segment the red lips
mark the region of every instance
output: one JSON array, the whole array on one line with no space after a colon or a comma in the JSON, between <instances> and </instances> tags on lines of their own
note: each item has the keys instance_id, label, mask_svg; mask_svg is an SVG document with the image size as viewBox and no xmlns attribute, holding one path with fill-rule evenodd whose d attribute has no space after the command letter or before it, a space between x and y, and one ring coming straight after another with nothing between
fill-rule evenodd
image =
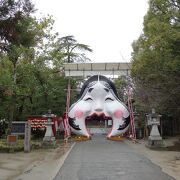
<instances>
[{"instance_id":1,"label":"red lips","mask_svg":"<svg viewBox=\"0 0 180 180\"><path fill-rule=\"evenodd\" d=\"M111 120L109 119L113 120L112 119L110 116L106 116L104 113L100 112L101 113L96 112L92 114L91 115L86 117L87 120L96 119L107 120Z\"/></svg>"}]
</instances>

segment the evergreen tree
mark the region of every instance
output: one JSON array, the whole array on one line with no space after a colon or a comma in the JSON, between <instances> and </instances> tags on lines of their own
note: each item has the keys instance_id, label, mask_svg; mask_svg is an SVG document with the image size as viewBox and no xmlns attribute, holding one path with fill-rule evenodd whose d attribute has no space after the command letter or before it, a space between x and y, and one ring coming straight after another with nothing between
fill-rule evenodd
<instances>
[{"instance_id":1,"label":"evergreen tree","mask_svg":"<svg viewBox=\"0 0 180 180\"><path fill-rule=\"evenodd\" d=\"M160 112L169 115L173 116L175 118L179 117L180 113L180 108L179 110L180 102L179 103L180 95L179 93L180 89L180 24L180 0L149 0L149 9L144 19L144 28L143 33L138 40L134 41L133 45L132 62L132 75L135 83L136 89L137 100L143 107L146 112L153 107L157 108Z\"/></svg>"},{"instance_id":2,"label":"evergreen tree","mask_svg":"<svg viewBox=\"0 0 180 180\"><path fill-rule=\"evenodd\" d=\"M83 53L81 53L85 51L88 52L92 52L92 49L87 45L79 43L75 40L74 36L64 36L66 37L59 38L56 45L57 46L57 50L63 53L63 58L64 62L68 63L77 62L85 62L90 61L90 59L86 57L87 56Z\"/></svg>"}]
</instances>

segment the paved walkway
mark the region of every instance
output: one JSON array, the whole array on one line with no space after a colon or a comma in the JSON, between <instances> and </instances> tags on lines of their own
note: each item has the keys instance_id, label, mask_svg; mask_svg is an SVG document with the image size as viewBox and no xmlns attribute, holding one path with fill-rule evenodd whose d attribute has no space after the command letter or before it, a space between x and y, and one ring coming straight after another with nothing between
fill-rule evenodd
<instances>
[{"instance_id":1,"label":"paved walkway","mask_svg":"<svg viewBox=\"0 0 180 180\"><path fill-rule=\"evenodd\" d=\"M129 146L123 142L117 141L109 141L105 139L105 136L93 136L93 139L91 141L81 142L77 143L74 147L61 168L54 180L157 180L155 179L162 180L174 180L174 179L161 171L161 168L154 164L144 156L138 153L133 149Z\"/></svg>"}]
</instances>

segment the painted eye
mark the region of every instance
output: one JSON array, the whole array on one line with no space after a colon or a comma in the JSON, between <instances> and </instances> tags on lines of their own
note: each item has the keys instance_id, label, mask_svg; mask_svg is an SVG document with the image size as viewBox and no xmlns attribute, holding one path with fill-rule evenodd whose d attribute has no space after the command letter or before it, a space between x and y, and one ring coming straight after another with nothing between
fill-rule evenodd
<instances>
[{"instance_id":1,"label":"painted eye","mask_svg":"<svg viewBox=\"0 0 180 180\"><path fill-rule=\"evenodd\" d=\"M106 101L113 101L115 100L109 97L104 100Z\"/></svg>"},{"instance_id":2,"label":"painted eye","mask_svg":"<svg viewBox=\"0 0 180 180\"><path fill-rule=\"evenodd\" d=\"M92 98L88 97L90 98L87 98L83 101L92 101Z\"/></svg>"}]
</instances>

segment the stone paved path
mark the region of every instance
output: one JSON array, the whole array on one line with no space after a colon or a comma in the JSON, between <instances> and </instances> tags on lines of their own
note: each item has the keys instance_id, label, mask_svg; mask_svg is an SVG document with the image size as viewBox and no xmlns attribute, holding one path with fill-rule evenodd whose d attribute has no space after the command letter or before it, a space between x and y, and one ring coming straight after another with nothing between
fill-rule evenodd
<instances>
[{"instance_id":1,"label":"stone paved path","mask_svg":"<svg viewBox=\"0 0 180 180\"><path fill-rule=\"evenodd\" d=\"M105 136L97 135L92 137L92 141L79 142L75 145L71 152L58 173L54 180L174 180L174 179L161 171L161 168L154 164L144 156L139 154L133 149L122 141L112 141L106 140Z\"/></svg>"}]
</instances>

